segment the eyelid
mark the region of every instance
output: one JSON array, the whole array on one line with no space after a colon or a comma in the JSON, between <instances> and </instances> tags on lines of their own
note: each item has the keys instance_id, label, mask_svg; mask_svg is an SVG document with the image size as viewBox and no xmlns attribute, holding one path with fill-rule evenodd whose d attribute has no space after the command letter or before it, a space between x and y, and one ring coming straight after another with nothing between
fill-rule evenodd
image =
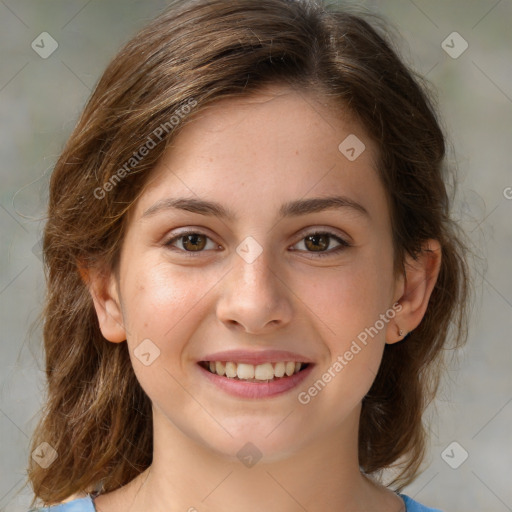
<instances>
[{"instance_id":1,"label":"eyelid","mask_svg":"<svg viewBox=\"0 0 512 512\"><path fill-rule=\"evenodd\" d=\"M354 244L353 240L346 232L336 228L328 226L316 225L310 225L312 226L307 226L301 230L299 232L297 236L301 237L301 241L305 237L310 235L317 234L327 234L333 237L341 240L348 245L352 245Z\"/></svg>"},{"instance_id":2,"label":"eyelid","mask_svg":"<svg viewBox=\"0 0 512 512\"><path fill-rule=\"evenodd\" d=\"M191 234L203 236L205 237L219 247L219 246L209 234L205 232L204 228L184 228L184 231L174 232L163 244L164 246L183 254L190 256L200 255L202 253L206 252L206 250L198 251L187 251L174 247L172 244L178 241L182 238L186 236Z\"/></svg>"},{"instance_id":3,"label":"eyelid","mask_svg":"<svg viewBox=\"0 0 512 512\"><path fill-rule=\"evenodd\" d=\"M353 246L353 244L345 239L345 237L341 236L336 232L330 229L324 228L315 229L309 230L300 234L300 240L295 245L304 241L308 236L321 235L325 235L339 243L336 247L323 251L316 251L298 250L294 249L292 250L307 256L306 257L315 259L325 257L334 256L347 249Z\"/></svg>"},{"instance_id":4,"label":"eyelid","mask_svg":"<svg viewBox=\"0 0 512 512\"><path fill-rule=\"evenodd\" d=\"M333 256L344 250L353 246L351 239L346 235L341 235L334 228L318 227L309 226L300 231L298 235L300 238L294 245L303 242L307 236L322 235L326 235L339 243L336 247L323 251L312 251L292 249L293 252L305 254L312 258ZM196 257L208 251L206 248L200 251L186 251L182 249L174 247L172 244L178 241L184 236L192 234L203 236L217 245L217 248L221 246L206 232L205 228L184 228L183 231L176 232L164 242L164 246L169 248L188 257Z\"/></svg>"}]
</instances>

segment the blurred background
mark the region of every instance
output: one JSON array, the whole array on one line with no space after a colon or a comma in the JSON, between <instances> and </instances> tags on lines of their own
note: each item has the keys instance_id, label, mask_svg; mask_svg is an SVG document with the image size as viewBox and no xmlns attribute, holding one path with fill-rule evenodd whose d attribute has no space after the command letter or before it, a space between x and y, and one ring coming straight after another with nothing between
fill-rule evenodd
<instances>
[{"instance_id":1,"label":"blurred background","mask_svg":"<svg viewBox=\"0 0 512 512\"><path fill-rule=\"evenodd\" d=\"M472 263L476 295L468 343L450 363L436 406L431 408L431 442L423 473L404 492L420 502L451 512L483 511L496 512L512 511L512 246L512 168L510 154L512 140L512 0L389 0L358 2L356 6L381 15L396 28L404 60L416 71L427 78L435 89L443 123L451 142L449 162L458 167L459 179L454 214L466 230L479 258ZM27 512L32 494L30 486L25 486L30 437L39 416L44 396L44 358L40 326L35 324L43 303L44 287L40 243L46 206L48 180L53 166L97 80L122 43L167 5L163 0L126 1L116 0L0 0L0 241L0 320L1 324L0 391L0 511Z\"/></svg>"}]
</instances>

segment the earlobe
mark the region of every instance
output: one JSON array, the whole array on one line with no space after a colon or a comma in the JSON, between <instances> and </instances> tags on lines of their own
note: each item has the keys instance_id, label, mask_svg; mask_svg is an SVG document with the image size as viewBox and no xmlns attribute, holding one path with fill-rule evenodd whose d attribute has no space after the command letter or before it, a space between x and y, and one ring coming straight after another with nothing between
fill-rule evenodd
<instances>
[{"instance_id":1,"label":"earlobe","mask_svg":"<svg viewBox=\"0 0 512 512\"><path fill-rule=\"evenodd\" d=\"M398 301L401 306L400 312L395 316L395 327L391 326L388 330L386 343L391 344L400 341L420 324L424 316L441 267L442 250L438 240L430 239L423 244L422 252L415 259L408 255L405 264L405 276L400 276L402 293Z\"/></svg>"},{"instance_id":2,"label":"earlobe","mask_svg":"<svg viewBox=\"0 0 512 512\"><path fill-rule=\"evenodd\" d=\"M96 268L90 268L86 269L79 265L79 271L83 281L87 286L92 298L98 319L100 328L104 337L108 340L115 343L119 343L126 340L126 333L117 284L113 273L100 270Z\"/></svg>"}]
</instances>

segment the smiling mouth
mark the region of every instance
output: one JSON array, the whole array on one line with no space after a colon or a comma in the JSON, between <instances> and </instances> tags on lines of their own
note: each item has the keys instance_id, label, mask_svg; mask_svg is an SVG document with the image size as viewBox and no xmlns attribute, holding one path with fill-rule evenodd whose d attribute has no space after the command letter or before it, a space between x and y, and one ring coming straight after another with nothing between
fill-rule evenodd
<instances>
[{"instance_id":1,"label":"smiling mouth","mask_svg":"<svg viewBox=\"0 0 512 512\"><path fill-rule=\"evenodd\" d=\"M305 363L292 361L271 363L269 362L257 365L243 363L216 361L200 361L198 364L213 374L230 379L251 382L270 382L276 380L285 379L293 375L302 371L308 367L310 363Z\"/></svg>"}]
</instances>

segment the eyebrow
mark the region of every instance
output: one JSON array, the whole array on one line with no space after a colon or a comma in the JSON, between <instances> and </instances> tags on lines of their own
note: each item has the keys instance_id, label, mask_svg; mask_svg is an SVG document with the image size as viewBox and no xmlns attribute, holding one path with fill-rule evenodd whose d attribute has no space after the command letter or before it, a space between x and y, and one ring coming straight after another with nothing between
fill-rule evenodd
<instances>
[{"instance_id":1,"label":"eyebrow","mask_svg":"<svg viewBox=\"0 0 512 512\"><path fill-rule=\"evenodd\" d=\"M300 216L332 209L340 209L347 208L363 216L370 217L369 213L364 206L345 196L329 196L297 200L286 203L281 206L279 213L280 218ZM213 216L230 221L236 221L237 217L234 213L219 203L197 198L167 198L159 201L149 208L142 214L141 219L152 216L163 211L177 209L208 216Z\"/></svg>"}]
</instances>

